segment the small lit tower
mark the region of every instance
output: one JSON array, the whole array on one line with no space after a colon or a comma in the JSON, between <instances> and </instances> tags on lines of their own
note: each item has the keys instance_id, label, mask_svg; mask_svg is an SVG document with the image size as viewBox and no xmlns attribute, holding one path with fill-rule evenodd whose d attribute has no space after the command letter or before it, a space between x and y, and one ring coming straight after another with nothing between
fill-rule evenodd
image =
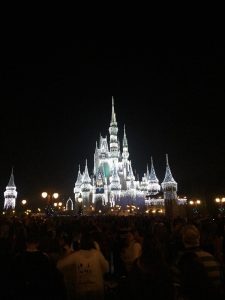
<instances>
[{"instance_id":1,"label":"small lit tower","mask_svg":"<svg viewBox=\"0 0 225 300\"><path fill-rule=\"evenodd\" d=\"M6 191L4 193L5 202L4 203L4 209L6 210L11 209L15 209L17 194L16 187L14 181L13 168L12 170L8 185L7 184Z\"/></svg>"},{"instance_id":2,"label":"small lit tower","mask_svg":"<svg viewBox=\"0 0 225 300\"><path fill-rule=\"evenodd\" d=\"M165 207L165 211L166 215L169 219L173 219L175 217L175 213L177 204L177 184L174 179L171 172L169 165L168 159L168 155L166 153L166 170L165 177L161 185L164 195Z\"/></svg>"},{"instance_id":3,"label":"small lit tower","mask_svg":"<svg viewBox=\"0 0 225 300\"><path fill-rule=\"evenodd\" d=\"M75 196L75 200L78 198L81 191L81 186L83 181L83 177L80 171L80 166L79 164L78 177L77 175L77 180L75 184L74 191Z\"/></svg>"},{"instance_id":4,"label":"small lit tower","mask_svg":"<svg viewBox=\"0 0 225 300\"><path fill-rule=\"evenodd\" d=\"M85 205L89 205L91 201L90 196L90 194L92 191L91 179L89 175L87 163L87 159L86 161L85 170L83 176L83 178L81 186L81 192L83 200Z\"/></svg>"},{"instance_id":5,"label":"small lit tower","mask_svg":"<svg viewBox=\"0 0 225 300\"><path fill-rule=\"evenodd\" d=\"M129 158L128 145L127 136L126 138L125 124L124 126L124 130L123 145L123 152L122 154L123 160L125 163L128 159Z\"/></svg>"}]
</instances>

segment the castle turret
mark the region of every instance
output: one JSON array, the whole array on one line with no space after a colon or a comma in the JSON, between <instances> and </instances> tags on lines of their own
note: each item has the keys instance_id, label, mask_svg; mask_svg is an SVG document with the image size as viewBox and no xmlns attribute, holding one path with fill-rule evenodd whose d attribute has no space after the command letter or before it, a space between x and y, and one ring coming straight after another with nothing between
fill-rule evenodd
<instances>
[{"instance_id":1,"label":"castle turret","mask_svg":"<svg viewBox=\"0 0 225 300\"><path fill-rule=\"evenodd\" d=\"M123 160L125 163L128 159L129 158L128 145L127 136L126 138L125 124L124 126L124 130L123 145L123 152L122 154Z\"/></svg>"},{"instance_id":2,"label":"castle turret","mask_svg":"<svg viewBox=\"0 0 225 300\"><path fill-rule=\"evenodd\" d=\"M166 215L169 219L173 219L174 218L176 213L177 199L177 184L174 179L171 172L169 165L168 159L168 155L166 153L166 170L165 177L161 185L164 195L165 207L165 211Z\"/></svg>"},{"instance_id":3,"label":"castle turret","mask_svg":"<svg viewBox=\"0 0 225 300\"><path fill-rule=\"evenodd\" d=\"M77 178L74 189L75 197L75 199L78 193L79 195L80 191L80 190L83 179L82 175L80 171L80 164L79 166Z\"/></svg>"},{"instance_id":4,"label":"castle turret","mask_svg":"<svg viewBox=\"0 0 225 300\"><path fill-rule=\"evenodd\" d=\"M153 163L153 160L151 156L151 170L149 175L148 176L149 181L148 192L151 195L157 195L155 194L159 193L160 189L159 181L156 175ZM148 170L147 171L148 173Z\"/></svg>"},{"instance_id":5,"label":"castle turret","mask_svg":"<svg viewBox=\"0 0 225 300\"><path fill-rule=\"evenodd\" d=\"M171 172L169 165L168 159L168 155L166 153L166 168L165 177L161 185L163 190L165 199L177 199L177 184L174 179Z\"/></svg>"},{"instance_id":6,"label":"castle turret","mask_svg":"<svg viewBox=\"0 0 225 300\"><path fill-rule=\"evenodd\" d=\"M87 164L87 159L86 161L85 170L83 175L83 179L81 187L81 191L84 192L90 192L92 188L91 183L91 179L89 175Z\"/></svg>"},{"instance_id":7,"label":"castle turret","mask_svg":"<svg viewBox=\"0 0 225 300\"><path fill-rule=\"evenodd\" d=\"M133 171L131 161L130 162L130 176L131 180L135 181L135 177Z\"/></svg>"},{"instance_id":8,"label":"castle turret","mask_svg":"<svg viewBox=\"0 0 225 300\"><path fill-rule=\"evenodd\" d=\"M17 193L15 184L14 179L13 169L12 168L11 174L8 185L7 184L6 191L4 193L4 199L5 197L4 205L4 209L8 210L9 209L15 209L16 203Z\"/></svg>"},{"instance_id":9,"label":"castle turret","mask_svg":"<svg viewBox=\"0 0 225 300\"><path fill-rule=\"evenodd\" d=\"M81 186L81 193L83 201L83 207L86 208L88 209L90 205L92 202L92 194L93 186L91 184L91 179L89 175L87 164L87 159L86 161L85 170L83 174L83 178ZM85 212L85 210L87 209L84 209L84 214Z\"/></svg>"}]
</instances>

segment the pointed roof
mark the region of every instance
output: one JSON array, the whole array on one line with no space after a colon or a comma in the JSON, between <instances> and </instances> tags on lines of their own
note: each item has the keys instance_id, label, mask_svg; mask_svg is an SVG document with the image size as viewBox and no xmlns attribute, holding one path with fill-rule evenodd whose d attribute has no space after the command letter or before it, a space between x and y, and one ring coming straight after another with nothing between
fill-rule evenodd
<instances>
[{"instance_id":1,"label":"pointed roof","mask_svg":"<svg viewBox=\"0 0 225 300\"><path fill-rule=\"evenodd\" d=\"M127 168L127 177L126 179L128 182L131 178L130 167L130 165L128 161Z\"/></svg>"},{"instance_id":2,"label":"pointed roof","mask_svg":"<svg viewBox=\"0 0 225 300\"><path fill-rule=\"evenodd\" d=\"M123 147L128 147L128 143L126 135L125 126L124 124L124 132L123 143Z\"/></svg>"},{"instance_id":3,"label":"pointed roof","mask_svg":"<svg viewBox=\"0 0 225 300\"><path fill-rule=\"evenodd\" d=\"M150 182L158 183L159 181L156 175L153 163L153 159L151 156L151 169L149 177Z\"/></svg>"},{"instance_id":4,"label":"pointed roof","mask_svg":"<svg viewBox=\"0 0 225 300\"><path fill-rule=\"evenodd\" d=\"M163 181L163 183L171 182L176 183L172 175L169 165L168 158L168 154L166 154L166 170L165 177Z\"/></svg>"},{"instance_id":5,"label":"pointed roof","mask_svg":"<svg viewBox=\"0 0 225 300\"><path fill-rule=\"evenodd\" d=\"M80 186L82 183L83 178L81 173L80 170L80 166L79 164L78 177L77 175L77 180L75 184L75 186Z\"/></svg>"},{"instance_id":6,"label":"pointed roof","mask_svg":"<svg viewBox=\"0 0 225 300\"><path fill-rule=\"evenodd\" d=\"M14 179L13 168L12 166L12 169L11 174L8 185L10 187L15 187Z\"/></svg>"},{"instance_id":7,"label":"pointed roof","mask_svg":"<svg viewBox=\"0 0 225 300\"><path fill-rule=\"evenodd\" d=\"M84 172L83 179L83 183L90 183L91 181L90 177L89 176L87 164L87 158L86 160L85 171Z\"/></svg>"},{"instance_id":8,"label":"pointed roof","mask_svg":"<svg viewBox=\"0 0 225 300\"><path fill-rule=\"evenodd\" d=\"M131 180L135 180L135 178L132 167L131 162L130 160L130 174Z\"/></svg>"},{"instance_id":9,"label":"pointed roof","mask_svg":"<svg viewBox=\"0 0 225 300\"><path fill-rule=\"evenodd\" d=\"M147 166L147 170L146 175L149 180L149 175L150 177L149 172L148 163Z\"/></svg>"},{"instance_id":10,"label":"pointed roof","mask_svg":"<svg viewBox=\"0 0 225 300\"><path fill-rule=\"evenodd\" d=\"M116 116L114 108L114 99L112 96L112 111L111 120L111 124L117 124L116 120Z\"/></svg>"}]
</instances>

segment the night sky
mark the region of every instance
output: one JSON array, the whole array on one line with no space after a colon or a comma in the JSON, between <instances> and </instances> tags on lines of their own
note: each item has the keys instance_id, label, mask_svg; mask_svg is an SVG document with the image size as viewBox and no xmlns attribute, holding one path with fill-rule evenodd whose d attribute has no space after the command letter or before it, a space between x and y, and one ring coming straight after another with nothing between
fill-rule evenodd
<instances>
[{"instance_id":1,"label":"night sky","mask_svg":"<svg viewBox=\"0 0 225 300\"><path fill-rule=\"evenodd\" d=\"M0 168L0 198L2 207L4 199L3 195L13 166L16 185L19 199L25 198L36 203L40 200L41 191L60 192L62 200L72 196L79 163L83 171L86 157L88 161L89 173L93 168L93 158L96 141L101 133L104 137L108 132L111 115L111 96L115 97L115 108L119 130L119 136L121 141L125 123L130 155L134 169L141 179L153 155L156 174L161 184L165 173L165 154L168 153L170 165L174 179L178 182L178 194L210 200L217 195L225 195L225 145L224 90L224 48L214 40L174 44L161 41L148 44L131 42L105 43L91 40L86 42L61 40L52 37L37 41L6 42L3 51L3 65L1 69Z\"/></svg>"}]
</instances>

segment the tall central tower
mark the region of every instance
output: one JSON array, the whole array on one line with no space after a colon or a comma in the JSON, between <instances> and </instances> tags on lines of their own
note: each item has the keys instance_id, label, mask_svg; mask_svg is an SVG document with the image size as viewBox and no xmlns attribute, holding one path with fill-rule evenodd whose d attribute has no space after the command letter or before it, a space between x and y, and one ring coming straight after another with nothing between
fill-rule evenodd
<instances>
[{"instance_id":1,"label":"tall central tower","mask_svg":"<svg viewBox=\"0 0 225 300\"><path fill-rule=\"evenodd\" d=\"M110 139L110 151L111 157L113 161L118 162L119 154L119 149L117 133L118 135L118 129L116 119L116 115L114 109L114 99L112 96L112 113L110 125L109 129Z\"/></svg>"}]
</instances>

